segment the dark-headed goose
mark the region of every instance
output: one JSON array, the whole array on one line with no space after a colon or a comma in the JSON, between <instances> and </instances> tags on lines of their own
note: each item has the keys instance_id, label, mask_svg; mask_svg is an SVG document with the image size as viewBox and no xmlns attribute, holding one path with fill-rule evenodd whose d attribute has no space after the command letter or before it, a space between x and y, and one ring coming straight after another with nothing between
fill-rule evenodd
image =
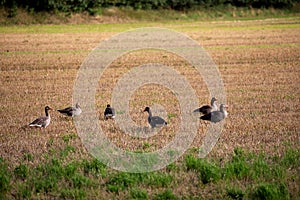
<instances>
[{"instance_id":1,"label":"dark-headed goose","mask_svg":"<svg viewBox=\"0 0 300 200\"><path fill-rule=\"evenodd\" d=\"M228 114L226 110L227 106L225 104L221 104L220 107L220 111L214 111L208 114L201 116L200 119L209 121L214 122L214 123L219 122L226 118Z\"/></svg>"},{"instance_id":2,"label":"dark-headed goose","mask_svg":"<svg viewBox=\"0 0 300 200\"><path fill-rule=\"evenodd\" d=\"M193 111L194 112L199 112L205 115L211 113L209 112L217 111L218 109L216 102L217 102L217 98L213 97L211 100L211 105L205 105Z\"/></svg>"},{"instance_id":3,"label":"dark-headed goose","mask_svg":"<svg viewBox=\"0 0 300 200\"><path fill-rule=\"evenodd\" d=\"M46 116L43 116L36 119L28 125L34 127L46 128L50 123L51 119L50 117L49 110L53 110L48 106L45 107L45 112Z\"/></svg>"},{"instance_id":4,"label":"dark-headed goose","mask_svg":"<svg viewBox=\"0 0 300 200\"><path fill-rule=\"evenodd\" d=\"M114 119L115 117L115 109L114 108L109 105L111 104L107 104L107 106L104 112L104 116L105 120L110 119Z\"/></svg>"},{"instance_id":5,"label":"dark-headed goose","mask_svg":"<svg viewBox=\"0 0 300 200\"><path fill-rule=\"evenodd\" d=\"M161 127L168 124L167 123L163 118L162 118L158 116L152 116L152 111L151 113L150 107L146 107L144 110L144 112L148 112L149 116L148 117L148 121L150 125L152 128L157 127Z\"/></svg>"},{"instance_id":6,"label":"dark-headed goose","mask_svg":"<svg viewBox=\"0 0 300 200\"><path fill-rule=\"evenodd\" d=\"M79 103L76 103L75 107L68 107L64 109L58 110L57 111L64 115L71 117L77 116L81 114L82 111L80 106Z\"/></svg>"}]
</instances>

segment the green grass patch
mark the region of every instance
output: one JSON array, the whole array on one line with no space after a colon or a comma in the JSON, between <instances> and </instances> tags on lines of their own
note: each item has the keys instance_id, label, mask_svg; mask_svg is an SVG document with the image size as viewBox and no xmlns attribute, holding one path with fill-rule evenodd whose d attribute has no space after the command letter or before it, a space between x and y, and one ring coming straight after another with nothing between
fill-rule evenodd
<instances>
[{"instance_id":1,"label":"green grass patch","mask_svg":"<svg viewBox=\"0 0 300 200\"><path fill-rule=\"evenodd\" d=\"M63 148L54 154L46 154L45 161L34 167L25 158L21 163L11 169L2 158L0 161L0 190L1 199L8 199L12 196L21 199L32 199L53 197L63 199L84 199L100 197L98 192L112 195L116 199L125 197L129 199L185 199L187 196L177 194L172 192L172 188L177 187L177 184L183 184L189 187L195 187L195 181L189 181L180 182L189 176L198 177L197 187L202 188L213 188L219 192L209 197L218 198L243 199L293 199L298 195L294 190L300 180L298 173L299 165L299 150L295 149L287 149L282 156L275 155L271 156L261 153L256 153L247 152L240 148L236 148L231 158L225 161L216 159L201 159L193 154L189 154L184 157L183 162L177 162L169 165L164 169L160 171L144 173L131 173L115 171L108 168L97 159L68 159L60 154L65 148ZM200 191L199 193L193 193L190 198L197 197L205 198L208 196ZM68 142L63 142L67 148ZM297 184L292 188L291 184ZM107 196L107 198L112 198L112 196ZM33 158L29 159L34 162Z\"/></svg>"},{"instance_id":2,"label":"green grass patch","mask_svg":"<svg viewBox=\"0 0 300 200\"><path fill-rule=\"evenodd\" d=\"M96 177L103 176L101 177L106 177L107 175L107 170L105 165L98 160L99 159L94 158L94 159L89 160L83 159L85 160L82 160L81 164L83 168L84 173L88 175L91 174Z\"/></svg>"},{"instance_id":3,"label":"green grass patch","mask_svg":"<svg viewBox=\"0 0 300 200\"><path fill-rule=\"evenodd\" d=\"M285 167L288 167L296 169L298 166L299 168L300 158L300 150L296 149L289 149L287 150L286 150L284 154L282 160L281 158L280 165L281 165Z\"/></svg>"},{"instance_id":4,"label":"green grass patch","mask_svg":"<svg viewBox=\"0 0 300 200\"><path fill-rule=\"evenodd\" d=\"M160 172L150 172L148 173L144 173L138 174L138 179L141 184L153 187L165 187L169 186L172 182L173 181L173 177L169 174Z\"/></svg>"},{"instance_id":5,"label":"green grass patch","mask_svg":"<svg viewBox=\"0 0 300 200\"><path fill-rule=\"evenodd\" d=\"M134 188L130 190L130 197L128 198L132 199L136 199L145 200L149 199L149 197L147 191L139 188Z\"/></svg>"},{"instance_id":6,"label":"green grass patch","mask_svg":"<svg viewBox=\"0 0 300 200\"><path fill-rule=\"evenodd\" d=\"M61 189L60 194L60 198L63 199L76 199L81 200L85 199L86 195L86 192L82 189L74 188L76 189L71 188L71 189L64 188L66 189Z\"/></svg>"},{"instance_id":7,"label":"green grass patch","mask_svg":"<svg viewBox=\"0 0 300 200\"><path fill-rule=\"evenodd\" d=\"M252 198L255 199L274 200L276 199L281 200L286 200L290 199L289 193L286 185L281 183L278 184L262 183L260 184L254 188L254 190L252 194Z\"/></svg>"},{"instance_id":8,"label":"green grass patch","mask_svg":"<svg viewBox=\"0 0 300 200\"><path fill-rule=\"evenodd\" d=\"M227 197L228 195L231 199L242 200L244 198L246 193L241 189L235 186L235 187L228 188L226 189Z\"/></svg>"},{"instance_id":9,"label":"green grass patch","mask_svg":"<svg viewBox=\"0 0 300 200\"><path fill-rule=\"evenodd\" d=\"M27 166L23 164L21 164L17 166L14 170L15 177L16 176L20 178L23 179L27 178L29 174L29 170Z\"/></svg>"},{"instance_id":10,"label":"green grass patch","mask_svg":"<svg viewBox=\"0 0 300 200\"><path fill-rule=\"evenodd\" d=\"M226 163L223 170L224 176L226 178L236 178L240 179L248 176L251 167L247 160L247 159L243 150L241 149L235 149L234 151L235 153L231 160L231 161Z\"/></svg>"},{"instance_id":11,"label":"green grass patch","mask_svg":"<svg viewBox=\"0 0 300 200\"><path fill-rule=\"evenodd\" d=\"M126 189L131 186L136 185L137 180L138 181L136 177L129 173L121 172L120 173L116 173L114 176L110 177L108 181L106 183L107 189L111 192L113 192L118 193L118 192L123 190Z\"/></svg>"},{"instance_id":12,"label":"green grass patch","mask_svg":"<svg viewBox=\"0 0 300 200\"><path fill-rule=\"evenodd\" d=\"M0 199L4 199L6 193L10 190L10 186L11 174L9 170L6 162L0 156Z\"/></svg>"},{"instance_id":13,"label":"green grass patch","mask_svg":"<svg viewBox=\"0 0 300 200\"><path fill-rule=\"evenodd\" d=\"M277 18L272 17L273 23L266 23L263 21L256 21L258 17L248 18L248 21L243 21L243 23L237 23L233 25L230 23L219 23L215 18L211 18L208 20L201 19L203 20L196 19L188 20L185 18L180 18L175 20L171 19L167 20L159 20L153 23L153 20L147 21L137 21L133 23L130 22L126 23L100 24L56 24L22 25L24 26L16 25L8 26L4 25L0 26L0 33L6 34L11 33L16 33L21 34L25 33L44 34L74 33L118 33L138 28L149 27L158 27L171 29L176 31L185 32L203 31L220 30L240 31L243 30L259 30L288 29L295 29L300 28L300 17L296 15L292 15L287 17L282 15L283 18ZM258 19L266 19L271 17L269 16L267 17L263 17ZM236 20L236 18L230 18L227 20ZM65 53L69 53L68 51Z\"/></svg>"},{"instance_id":14,"label":"green grass patch","mask_svg":"<svg viewBox=\"0 0 300 200\"><path fill-rule=\"evenodd\" d=\"M188 155L185 159L187 169L190 170L194 170L198 172L199 173L198 175L203 184L206 184L211 182L215 182L221 179L221 168L212 162L208 161L205 159L200 159L195 157L191 155Z\"/></svg>"},{"instance_id":15,"label":"green grass patch","mask_svg":"<svg viewBox=\"0 0 300 200\"><path fill-rule=\"evenodd\" d=\"M138 173L140 174L133 173L119 172L109 177L109 179L106 183L107 189L112 192L118 193L130 187L134 186L143 185L151 187L167 187L172 183L173 179L174 178L170 175L165 173L156 172L144 173Z\"/></svg>"},{"instance_id":16,"label":"green grass patch","mask_svg":"<svg viewBox=\"0 0 300 200\"><path fill-rule=\"evenodd\" d=\"M159 193L155 195L153 199L156 200L178 200L179 198L174 194L173 193L171 190L166 190L164 191Z\"/></svg>"}]
</instances>

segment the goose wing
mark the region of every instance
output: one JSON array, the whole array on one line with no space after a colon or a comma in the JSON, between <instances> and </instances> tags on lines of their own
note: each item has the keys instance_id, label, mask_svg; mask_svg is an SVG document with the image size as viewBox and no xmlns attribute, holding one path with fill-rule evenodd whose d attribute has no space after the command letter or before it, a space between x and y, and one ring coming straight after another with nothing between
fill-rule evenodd
<instances>
[{"instance_id":1,"label":"goose wing","mask_svg":"<svg viewBox=\"0 0 300 200\"><path fill-rule=\"evenodd\" d=\"M40 117L34 120L34 121L29 124L29 126L33 126L44 127L45 126L48 119L48 117Z\"/></svg>"},{"instance_id":2,"label":"goose wing","mask_svg":"<svg viewBox=\"0 0 300 200\"><path fill-rule=\"evenodd\" d=\"M72 107L67 107L67 108L59 110L56 110L62 114L69 116L73 116L74 112L76 112L76 108Z\"/></svg>"},{"instance_id":3,"label":"goose wing","mask_svg":"<svg viewBox=\"0 0 300 200\"><path fill-rule=\"evenodd\" d=\"M212 111L212 107L209 105L205 105L199 108L194 110L193 112L199 112L203 114L208 114Z\"/></svg>"},{"instance_id":4,"label":"goose wing","mask_svg":"<svg viewBox=\"0 0 300 200\"><path fill-rule=\"evenodd\" d=\"M200 119L210 121L215 123L220 121L224 119L225 117L223 112L217 111L213 111L215 112L212 112L203 116L200 117Z\"/></svg>"},{"instance_id":5,"label":"goose wing","mask_svg":"<svg viewBox=\"0 0 300 200\"><path fill-rule=\"evenodd\" d=\"M167 125L167 122L162 118L158 116L153 116L152 118L151 116L150 123L151 127L153 127Z\"/></svg>"},{"instance_id":6,"label":"goose wing","mask_svg":"<svg viewBox=\"0 0 300 200\"><path fill-rule=\"evenodd\" d=\"M115 109L111 107L107 107L104 112L104 116L107 117L114 117L115 115Z\"/></svg>"}]
</instances>

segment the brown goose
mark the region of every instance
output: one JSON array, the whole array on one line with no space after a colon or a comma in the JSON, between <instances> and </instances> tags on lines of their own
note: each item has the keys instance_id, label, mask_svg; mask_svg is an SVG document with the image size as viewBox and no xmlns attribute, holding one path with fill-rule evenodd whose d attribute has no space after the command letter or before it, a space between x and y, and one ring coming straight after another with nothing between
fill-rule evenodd
<instances>
[{"instance_id":1,"label":"brown goose","mask_svg":"<svg viewBox=\"0 0 300 200\"><path fill-rule=\"evenodd\" d=\"M226 118L228 114L226 110L227 106L225 104L221 104L220 107L220 111L214 111L205 115L201 116L200 119L213 122L216 123L221 121Z\"/></svg>"},{"instance_id":2,"label":"brown goose","mask_svg":"<svg viewBox=\"0 0 300 200\"><path fill-rule=\"evenodd\" d=\"M161 127L167 125L167 122L162 118L158 116L152 116L152 113L150 107L146 107L144 110L144 112L148 112L149 116L148 117L148 121L150 125L152 128L157 127Z\"/></svg>"},{"instance_id":3,"label":"brown goose","mask_svg":"<svg viewBox=\"0 0 300 200\"><path fill-rule=\"evenodd\" d=\"M66 116L73 117L80 115L82 111L80 106L79 103L76 103L75 107L68 107L64 109L58 110L57 111Z\"/></svg>"},{"instance_id":4,"label":"brown goose","mask_svg":"<svg viewBox=\"0 0 300 200\"><path fill-rule=\"evenodd\" d=\"M110 106L110 104L107 104L107 106L104 112L104 116L105 120L110 119L114 119L115 117L115 109Z\"/></svg>"},{"instance_id":5,"label":"brown goose","mask_svg":"<svg viewBox=\"0 0 300 200\"><path fill-rule=\"evenodd\" d=\"M50 123L51 119L50 117L49 110L53 110L48 106L45 107L45 112L46 116L43 116L36 119L32 122L29 125L29 126L34 127L46 128Z\"/></svg>"},{"instance_id":6,"label":"brown goose","mask_svg":"<svg viewBox=\"0 0 300 200\"><path fill-rule=\"evenodd\" d=\"M210 113L211 112L216 111L218 110L216 102L217 102L217 98L213 97L211 100L211 105L205 105L193 111L194 112L199 112L205 115Z\"/></svg>"}]
</instances>

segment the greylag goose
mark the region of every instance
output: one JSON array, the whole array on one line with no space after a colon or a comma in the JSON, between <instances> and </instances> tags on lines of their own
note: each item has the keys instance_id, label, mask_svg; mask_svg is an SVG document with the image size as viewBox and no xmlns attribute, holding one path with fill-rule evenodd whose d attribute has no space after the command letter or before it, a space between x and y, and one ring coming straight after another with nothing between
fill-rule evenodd
<instances>
[{"instance_id":1,"label":"greylag goose","mask_svg":"<svg viewBox=\"0 0 300 200\"><path fill-rule=\"evenodd\" d=\"M144 110L144 112L148 112L149 116L148 117L148 121L150 125L152 128L157 127L161 127L168 124L167 123L163 118L162 118L158 116L152 116L152 113L150 107L146 107Z\"/></svg>"},{"instance_id":2,"label":"greylag goose","mask_svg":"<svg viewBox=\"0 0 300 200\"><path fill-rule=\"evenodd\" d=\"M104 116L105 120L110 119L114 119L115 117L115 109L114 108L109 105L111 104L107 104L107 106L104 112Z\"/></svg>"},{"instance_id":3,"label":"greylag goose","mask_svg":"<svg viewBox=\"0 0 300 200\"><path fill-rule=\"evenodd\" d=\"M211 100L211 105L205 105L193 111L194 112L199 112L205 115L211 113L209 112L217 111L218 109L216 102L217 102L217 98L213 97Z\"/></svg>"},{"instance_id":4,"label":"greylag goose","mask_svg":"<svg viewBox=\"0 0 300 200\"><path fill-rule=\"evenodd\" d=\"M205 115L201 116L200 119L209 121L214 122L214 123L219 122L226 118L228 114L226 110L227 106L225 104L221 104L220 107L220 111L214 111Z\"/></svg>"},{"instance_id":5,"label":"greylag goose","mask_svg":"<svg viewBox=\"0 0 300 200\"><path fill-rule=\"evenodd\" d=\"M76 103L75 107L68 107L64 109L58 110L57 111L66 116L72 117L80 115L82 111L80 106L79 103Z\"/></svg>"},{"instance_id":6,"label":"greylag goose","mask_svg":"<svg viewBox=\"0 0 300 200\"><path fill-rule=\"evenodd\" d=\"M32 122L29 125L29 126L34 127L46 128L50 123L51 119L50 117L49 110L53 110L48 106L45 107L45 112L46 116L42 116L36 119Z\"/></svg>"}]
</instances>

